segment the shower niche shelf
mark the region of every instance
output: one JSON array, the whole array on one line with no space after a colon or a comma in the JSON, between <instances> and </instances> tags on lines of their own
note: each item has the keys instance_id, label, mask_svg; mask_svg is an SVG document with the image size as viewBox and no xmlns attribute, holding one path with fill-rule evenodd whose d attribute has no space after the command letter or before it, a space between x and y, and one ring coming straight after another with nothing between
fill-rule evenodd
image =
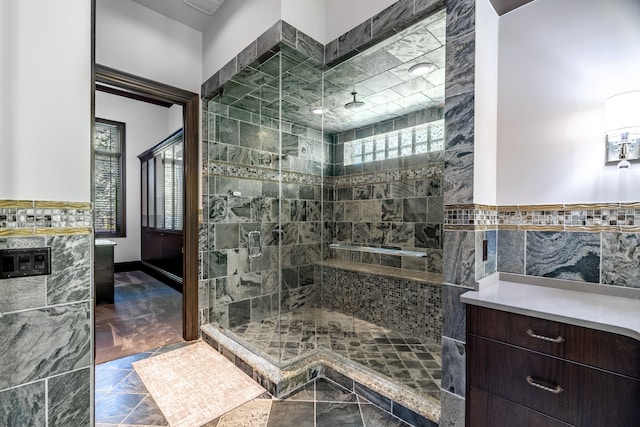
<instances>
[{"instance_id":1,"label":"shower niche shelf","mask_svg":"<svg viewBox=\"0 0 640 427\"><path fill-rule=\"evenodd\" d=\"M426 257L428 253L424 252L413 251L394 249L382 248L366 246L345 245L335 244L330 244L329 249L350 251L361 252L376 253L380 254L400 256L417 257Z\"/></svg>"}]
</instances>

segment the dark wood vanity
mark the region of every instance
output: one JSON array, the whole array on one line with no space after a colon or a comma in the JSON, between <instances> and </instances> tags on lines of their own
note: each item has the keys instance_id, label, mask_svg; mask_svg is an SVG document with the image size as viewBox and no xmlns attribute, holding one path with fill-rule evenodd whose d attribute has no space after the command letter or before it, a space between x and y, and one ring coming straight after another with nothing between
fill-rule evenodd
<instances>
[{"instance_id":1,"label":"dark wood vanity","mask_svg":"<svg viewBox=\"0 0 640 427\"><path fill-rule=\"evenodd\" d=\"M620 334L468 304L467 309L466 427L534 426L627 427L640 426L640 341Z\"/></svg>"}]
</instances>

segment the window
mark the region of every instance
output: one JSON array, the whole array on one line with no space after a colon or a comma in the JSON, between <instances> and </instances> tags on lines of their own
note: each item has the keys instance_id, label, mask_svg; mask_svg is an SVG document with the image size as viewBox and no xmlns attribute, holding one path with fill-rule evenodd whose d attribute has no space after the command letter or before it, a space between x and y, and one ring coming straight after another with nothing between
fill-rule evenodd
<instances>
[{"instance_id":1,"label":"window","mask_svg":"<svg viewBox=\"0 0 640 427\"><path fill-rule=\"evenodd\" d=\"M183 131L179 130L156 146L139 156L141 161L142 226L152 228L168 230L181 231L183 227L183 206L184 202L183 189L184 185L183 176Z\"/></svg>"},{"instance_id":2,"label":"window","mask_svg":"<svg viewBox=\"0 0 640 427\"><path fill-rule=\"evenodd\" d=\"M349 165L409 156L429 152L440 151L444 149L444 120L434 122L377 135L344 143L344 164Z\"/></svg>"},{"instance_id":3,"label":"window","mask_svg":"<svg viewBox=\"0 0 640 427\"><path fill-rule=\"evenodd\" d=\"M125 123L96 118L94 132L94 224L96 237L125 237L125 147Z\"/></svg>"}]
</instances>

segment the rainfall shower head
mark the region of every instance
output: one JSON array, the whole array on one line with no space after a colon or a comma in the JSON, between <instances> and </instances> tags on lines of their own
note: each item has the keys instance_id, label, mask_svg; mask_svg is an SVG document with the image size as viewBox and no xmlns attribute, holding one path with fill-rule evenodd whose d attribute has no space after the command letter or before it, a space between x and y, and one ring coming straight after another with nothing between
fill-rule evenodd
<instances>
[{"instance_id":1,"label":"rainfall shower head","mask_svg":"<svg viewBox=\"0 0 640 427\"><path fill-rule=\"evenodd\" d=\"M364 102L356 100L357 91L350 92L352 96L353 94L353 100L345 104L344 107L349 110L356 110L364 106L365 104Z\"/></svg>"}]
</instances>

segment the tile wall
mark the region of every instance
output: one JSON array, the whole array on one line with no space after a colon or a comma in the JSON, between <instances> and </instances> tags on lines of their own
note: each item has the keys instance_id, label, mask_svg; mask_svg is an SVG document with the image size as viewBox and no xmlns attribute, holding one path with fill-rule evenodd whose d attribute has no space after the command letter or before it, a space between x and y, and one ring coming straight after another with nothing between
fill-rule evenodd
<instances>
[{"instance_id":1,"label":"tile wall","mask_svg":"<svg viewBox=\"0 0 640 427\"><path fill-rule=\"evenodd\" d=\"M428 253L426 257L405 257L363 252L349 252L338 250L330 250L330 258L442 274L443 193L442 188L444 162L443 151L438 151L347 166L343 166L344 143L359 138L381 134L439 120L443 117L443 109L433 108L364 128L357 129L336 135L334 177L325 179L326 185L333 190L334 198L325 203L325 209L331 217L335 231L333 242L339 244L397 248Z\"/></svg>"},{"instance_id":2,"label":"tile wall","mask_svg":"<svg viewBox=\"0 0 640 427\"><path fill-rule=\"evenodd\" d=\"M92 401L91 384L93 359L92 329L91 254L93 242L91 208L89 203L78 203L0 200L0 248L17 248L50 247L52 260L51 275L6 279L0 280L0 352L2 359L0 366L0 425L77 426L91 424Z\"/></svg>"},{"instance_id":3,"label":"tile wall","mask_svg":"<svg viewBox=\"0 0 640 427\"><path fill-rule=\"evenodd\" d=\"M497 259L490 260L492 270L475 275L479 279L495 271L510 273L640 289L640 265L638 259L640 252L640 203L609 203L605 204L582 204L492 207L479 205L447 206L445 214L445 227L452 230L472 227L496 235L489 241L497 243Z\"/></svg>"},{"instance_id":4,"label":"tile wall","mask_svg":"<svg viewBox=\"0 0 640 427\"><path fill-rule=\"evenodd\" d=\"M209 102L205 120L208 125L207 140L203 147L206 154L203 207L205 212L200 239L202 264L201 279L207 281L209 322L215 322L224 327L232 327L273 316L280 311L296 310L315 302L313 264L321 260L321 246L323 235L322 206L322 177L325 167L323 160L329 149L330 138L317 130L272 119L237 108L217 103L215 99ZM247 238L249 231L260 231L262 246L261 256L249 258ZM280 267L282 270L282 294L278 285ZM281 137L282 155L277 155ZM282 169L282 185L277 181ZM283 244L278 248L278 235Z\"/></svg>"}]
</instances>

